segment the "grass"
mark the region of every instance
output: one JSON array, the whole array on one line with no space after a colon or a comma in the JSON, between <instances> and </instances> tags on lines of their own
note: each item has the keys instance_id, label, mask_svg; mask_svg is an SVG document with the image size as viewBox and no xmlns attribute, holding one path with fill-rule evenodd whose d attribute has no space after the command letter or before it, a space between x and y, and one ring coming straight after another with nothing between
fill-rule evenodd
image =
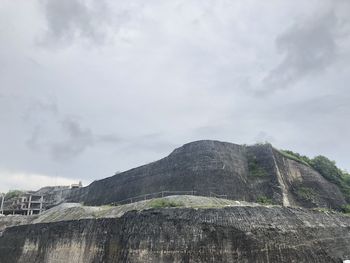
<instances>
[{"instance_id":1,"label":"grass","mask_svg":"<svg viewBox=\"0 0 350 263\"><path fill-rule=\"evenodd\" d=\"M310 164L306 161L302 159L303 158L298 156L294 154L293 154L289 151L281 150L277 150L280 154L287 158L303 164L310 167Z\"/></svg>"},{"instance_id":2,"label":"grass","mask_svg":"<svg viewBox=\"0 0 350 263\"><path fill-rule=\"evenodd\" d=\"M153 208L163 208L176 207L180 207L184 205L182 202L177 202L172 200L164 199L153 199L149 204L150 207Z\"/></svg>"},{"instance_id":3,"label":"grass","mask_svg":"<svg viewBox=\"0 0 350 263\"><path fill-rule=\"evenodd\" d=\"M248 166L249 174L254 177L262 178L267 176L268 174L264 168L260 166L255 155L251 154L250 154L246 157L248 157Z\"/></svg>"},{"instance_id":4,"label":"grass","mask_svg":"<svg viewBox=\"0 0 350 263\"><path fill-rule=\"evenodd\" d=\"M342 212L346 214L350 214L350 204L346 204L348 205L344 205L342 208Z\"/></svg>"},{"instance_id":5,"label":"grass","mask_svg":"<svg viewBox=\"0 0 350 263\"><path fill-rule=\"evenodd\" d=\"M263 204L266 205L272 205L273 203L272 199L269 198L265 196L259 196L257 199L257 203Z\"/></svg>"}]
</instances>

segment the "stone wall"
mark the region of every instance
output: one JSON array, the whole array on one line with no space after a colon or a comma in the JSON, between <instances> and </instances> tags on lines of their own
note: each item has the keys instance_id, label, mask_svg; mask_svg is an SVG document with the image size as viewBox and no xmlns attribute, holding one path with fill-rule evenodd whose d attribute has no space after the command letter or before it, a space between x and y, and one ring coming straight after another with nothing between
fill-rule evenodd
<instances>
[{"instance_id":1,"label":"stone wall","mask_svg":"<svg viewBox=\"0 0 350 263\"><path fill-rule=\"evenodd\" d=\"M209 196L210 192L227 195L230 199L255 202L261 199L270 201L275 204L290 206L321 207L340 209L345 203L344 197L336 186L325 179L319 173L307 166L285 158L269 144L252 146L242 146L230 143L214 141L199 141L187 144L175 150L168 156L158 161L94 182L87 187L72 190L65 196L66 200L74 202L83 202L88 205L99 205L108 204L141 195L164 191L195 191L199 195Z\"/></svg>"},{"instance_id":2,"label":"stone wall","mask_svg":"<svg viewBox=\"0 0 350 263\"><path fill-rule=\"evenodd\" d=\"M350 217L306 210L281 207L232 207L220 209L182 209L173 208L130 212L119 218L99 219L95 220L91 219L19 226L7 229L0 238L0 263L61 263L72 262L79 263L102 262L221 262L309 262L340 262L350 258Z\"/></svg>"}]
</instances>

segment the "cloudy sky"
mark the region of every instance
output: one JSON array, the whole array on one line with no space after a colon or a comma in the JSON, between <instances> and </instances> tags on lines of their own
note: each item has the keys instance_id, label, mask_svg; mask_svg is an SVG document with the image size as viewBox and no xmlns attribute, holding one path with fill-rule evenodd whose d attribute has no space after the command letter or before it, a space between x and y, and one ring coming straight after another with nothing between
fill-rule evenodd
<instances>
[{"instance_id":1,"label":"cloudy sky","mask_svg":"<svg viewBox=\"0 0 350 263\"><path fill-rule=\"evenodd\" d=\"M336 160L341 168L350 170L350 121L350 1L292 0L288 1L206 0L97 0L0 0L0 191L11 189L34 189L45 185L68 184L82 180L84 184L163 157L182 144L199 139L214 139L238 143L271 142L276 148L291 149L310 156L322 154Z\"/></svg>"}]
</instances>

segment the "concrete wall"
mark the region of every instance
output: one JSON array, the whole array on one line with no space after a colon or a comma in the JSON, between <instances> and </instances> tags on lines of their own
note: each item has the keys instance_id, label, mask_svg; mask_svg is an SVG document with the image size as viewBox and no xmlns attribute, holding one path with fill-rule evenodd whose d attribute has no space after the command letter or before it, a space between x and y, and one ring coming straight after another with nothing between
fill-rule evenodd
<instances>
[{"instance_id":1,"label":"concrete wall","mask_svg":"<svg viewBox=\"0 0 350 263\"><path fill-rule=\"evenodd\" d=\"M350 258L350 218L346 216L307 211L302 209L255 207L232 207L221 209L169 209L151 210L140 212L130 212L118 219L107 219L70 221L44 224L38 224L8 228L0 238L0 263L61 263L72 262L79 263L102 262L209 262L319 262L340 262Z\"/></svg>"}]
</instances>

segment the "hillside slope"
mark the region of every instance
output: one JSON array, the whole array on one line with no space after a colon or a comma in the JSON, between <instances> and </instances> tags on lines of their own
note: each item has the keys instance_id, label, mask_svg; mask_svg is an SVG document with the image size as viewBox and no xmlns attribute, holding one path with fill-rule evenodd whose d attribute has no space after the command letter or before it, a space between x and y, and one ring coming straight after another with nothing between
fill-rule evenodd
<instances>
[{"instance_id":1,"label":"hillside slope","mask_svg":"<svg viewBox=\"0 0 350 263\"><path fill-rule=\"evenodd\" d=\"M323 207L339 209L346 204L345 198L337 186L326 179L311 167L287 158L269 144L248 146L243 146L230 143L215 141L197 141L185 145L175 150L168 156L158 161L94 182L86 187L72 191L67 200L74 202L83 202L88 205L102 205L120 201L131 197L163 191L196 191L197 195L209 196L210 192L227 195L228 199L241 200L253 202L260 201L288 206L317 207Z\"/></svg>"}]
</instances>

